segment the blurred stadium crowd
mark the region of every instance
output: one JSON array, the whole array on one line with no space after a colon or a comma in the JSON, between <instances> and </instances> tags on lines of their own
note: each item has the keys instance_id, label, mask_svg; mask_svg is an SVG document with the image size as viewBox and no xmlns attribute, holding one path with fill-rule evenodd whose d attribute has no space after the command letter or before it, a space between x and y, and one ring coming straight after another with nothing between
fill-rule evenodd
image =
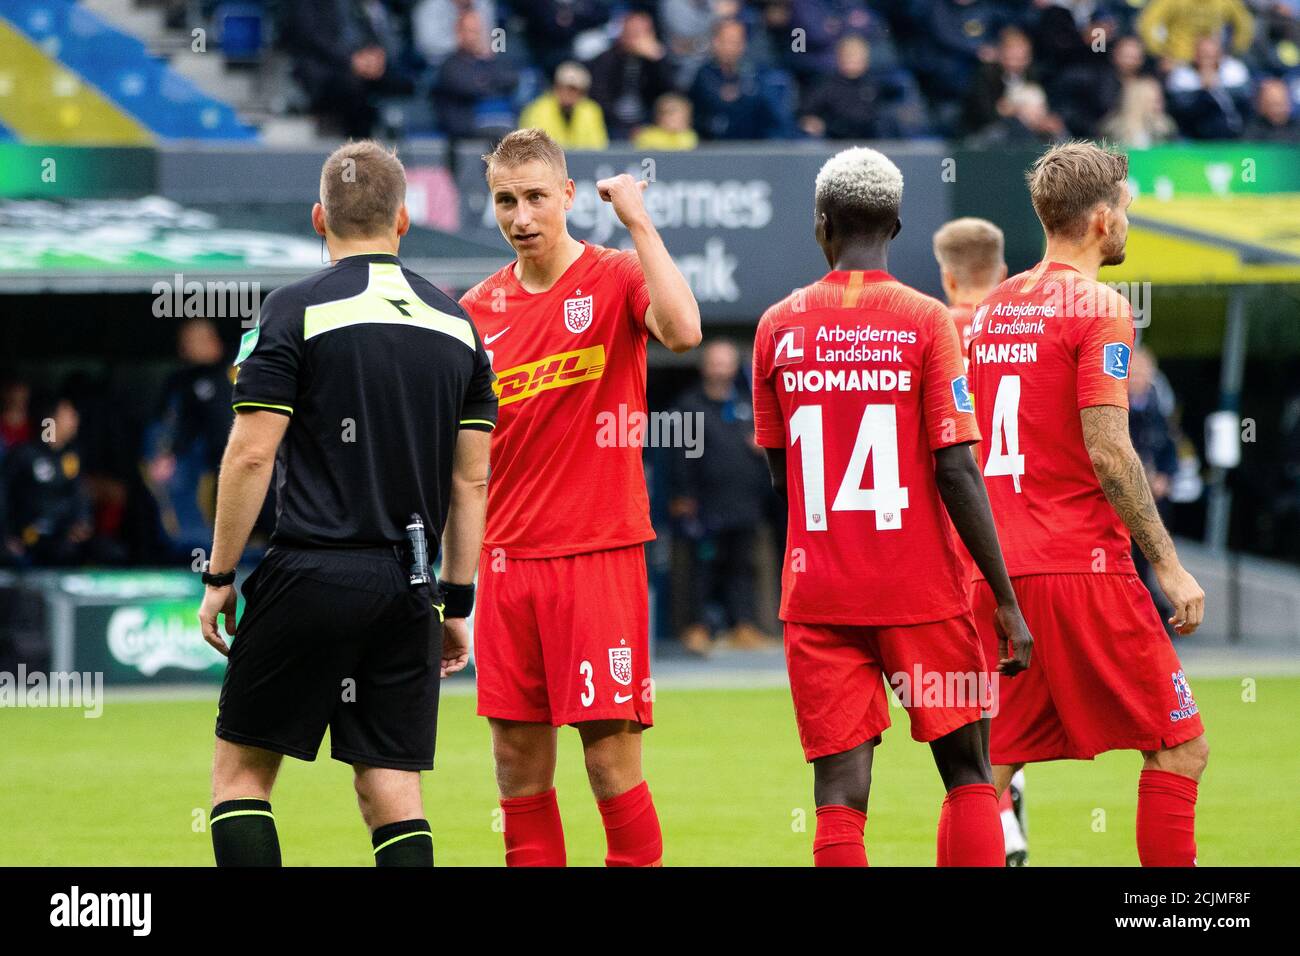
<instances>
[{"instance_id":1,"label":"blurred stadium crowd","mask_svg":"<svg viewBox=\"0 0 1300 956\"><path fill-rule=\"evenodd\" d=\"M961 137L988 144L1040 144L1074 136L1102 136L1135 149L1178 139L1300 140L1294 106L1300 98L1300 0L319 0L173 0L173 25L222 24L231 54L235 23L255 22L267 49L289 59L301 102L330 134L492 136L520 125L541 125L567 148L600 148L611 140L630 140L646 149L686 149L713 140ZM242 54L255 59L263 53L255 44Z\"/></svg>"}]
</instances>

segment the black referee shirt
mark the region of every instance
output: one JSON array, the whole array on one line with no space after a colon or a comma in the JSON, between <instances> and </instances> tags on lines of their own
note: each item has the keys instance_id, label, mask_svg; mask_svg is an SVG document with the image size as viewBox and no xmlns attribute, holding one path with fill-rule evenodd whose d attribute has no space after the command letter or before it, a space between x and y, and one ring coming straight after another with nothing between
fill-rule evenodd
<instances>
[{"instance_id":1,"label":"black referee shirt","mask_svg":"<svg viewBox=\"0 0 1300 956\"><path fill-rule=\"evenodd\" d=\"M402 543L410 514L423 516L433 557L448 513L453 453L459 429L492 430L498 417L492 367L475 327L460 306L389 254L348 256L324 271L274 291L262 303L259 324L242 338L233 401L235 411L271 410L292 417L276 460L277 523L271 542L283 545L357 547Z\"/></svg>"}]
</instances>

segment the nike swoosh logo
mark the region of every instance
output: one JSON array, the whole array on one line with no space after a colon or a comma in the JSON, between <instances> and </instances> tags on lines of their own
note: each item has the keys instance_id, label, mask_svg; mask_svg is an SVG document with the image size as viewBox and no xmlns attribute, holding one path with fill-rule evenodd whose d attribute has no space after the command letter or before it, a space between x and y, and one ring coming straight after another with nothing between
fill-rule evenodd
<instances>
[{"instance_id":1,"label":"nike swoosh logo","mask_svg":"<svg viewBox=\"0 0 1300 956\"><path fill-rule=\"evenodd\" d=\"M614 700L616 704L621 704L630 701L633 695L631 694L621 695L617 693L614 696Z\"/></svg>"},{"instance_id":2,"label":"nike swoosh logo","mask_svg":"<svg viewBox=\"0 0 1300 956\"><path fill-rule=\"evenodd\" d=\"M508 327L493 335L484 337L483 341L485 345L490 345L508 331L510 327Z\"/></svg>"}]
</instances>

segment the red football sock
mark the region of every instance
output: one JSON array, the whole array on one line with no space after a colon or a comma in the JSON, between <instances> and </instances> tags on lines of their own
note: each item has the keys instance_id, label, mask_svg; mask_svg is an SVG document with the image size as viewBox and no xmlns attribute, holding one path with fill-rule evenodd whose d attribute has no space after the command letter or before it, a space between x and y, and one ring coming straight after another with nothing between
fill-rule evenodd
<instances>
[{"instance_id":1,"label":"red football sock","mask_svg":"<svg viewBox=\"0 0 1300 956\"><path fill-rule=\"evenodd\" d=\"M951 816L949 809L950 795L946 795L941 810L937 831L937 844L936 867L946 867L950 865L947 845L950 830Z\"/></svg>"},{"instance_id":2,"label":"red football sock","mask_svg":"<svg viewBox=\"0 0 1300 956\"><path fill-rule=\"evenodd\" d=\"M644 781L628 791L608 800L597 800L607 838L606 866L644 867L661 865L663 852L662 833L648 784Z\"/></svg>"},{"instance_id":3,"label":"red football sock","mask_svg":"<svg viewBox=\"0 0 1300 956\"><path fill-rule=\"evenodd\" d=\"M947 866L962 867L986 866L991 867L1005 867L1005 847L1000 821L996 791L992 784L973 784L952 788L945 800L939 828L942 835L946 832ZM943 817L947 817L946 826Z\"/></svg>"},{"instance_id":4,"label":"red football sock","mask_svg":"<svg viewBox=\"0 0 1300 956\"><path fill-rule=\"evenodd\" d=\"M553 788L538 795L500 799L500 803L504 813L504 831L507 866L562 867L566 866L566 853L562 824L555 792Z\"/></svg>"},{"instance_id":5,"label":"red football sock","mask_svg":"<svg viewBox=\"0 0 1300 956\"><path fill-rule=\"evenodd\" d=\"M1187 867L1196 865L1195 820L1195 807L1198 791L1198 782L1179 774L1153 769L1144 769L1139 778L1137 817L1137 845L1141 865L1148 867Z\"/></svg>"},{"instance_id":6,"label":"red football sock","mask_svg":"<svg viewBox=\"0 0 1300 956\"><path fill-rule=\"evenodd\" d=\"M816 830L813 849L815 867L868 867L864 841L866 814L850 807L839 805L829 805L816 808Z\"/></svg>"}]
</instances>

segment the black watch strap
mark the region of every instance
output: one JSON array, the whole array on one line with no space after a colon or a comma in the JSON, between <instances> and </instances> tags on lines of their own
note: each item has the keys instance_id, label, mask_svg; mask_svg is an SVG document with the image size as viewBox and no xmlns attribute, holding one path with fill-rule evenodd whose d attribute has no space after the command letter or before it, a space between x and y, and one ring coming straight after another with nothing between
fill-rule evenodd
<instances>
[{"instance_id":1,"label":"black watch strap","mask_svg":"<svg viewBox=\"0 0 1300 956\"><path fill-rule=\"evenodd\" d=\"M475 585L471 583L467 585L455 584L447 582L438 582L443 601L443 618L466 618L472 613L475 596Z\"/></svg>"},{"instance_id":2,"label":"black watch strap","mask_svg":"<svg viewBox=\"0 0 1300 956\"><path fill-rule=\"evenodd\" d=\"M205 569L201 575L202 581L205 585L222 588L232 585L236 577L236 571L233 569L229 571L215 574L208 571L205 566Z\"/></svg>"}]
</instances>

